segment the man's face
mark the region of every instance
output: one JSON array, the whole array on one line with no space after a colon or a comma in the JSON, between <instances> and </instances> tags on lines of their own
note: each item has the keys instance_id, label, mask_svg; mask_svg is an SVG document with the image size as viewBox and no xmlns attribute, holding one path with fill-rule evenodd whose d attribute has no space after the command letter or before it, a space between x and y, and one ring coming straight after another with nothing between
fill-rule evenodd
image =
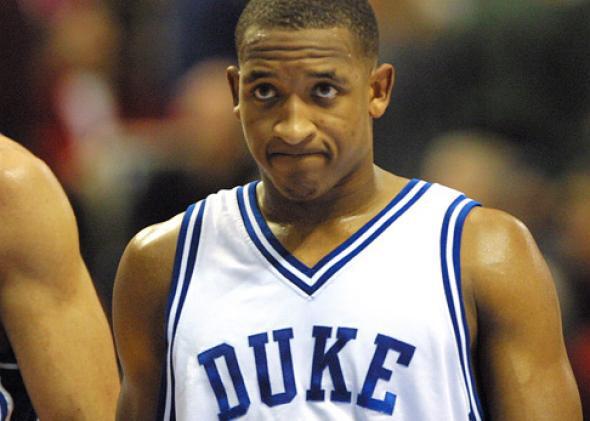
<instances>
[{"instance_id":1,"label":"man's face","mask_svg":"<svg viewBox=\"0 0 590 421\"><path fill-rule=\"evenodd\" d=\"M389 96L392 72L380 71L389 76L386 102L382 99L375 102L375 70L367 58L360 53L357 41L347 29L267 30L252 28L246 33L241 52L240 69L230 67L228 74L234 95L235 111L239 116L248 146L261 171L263 179L270 182L286 198L297 201L305 201L319 198L335 187L353 181L373 169L372 140L372 118L378 117L384 112Z\"/></svg>"}]
</instances>

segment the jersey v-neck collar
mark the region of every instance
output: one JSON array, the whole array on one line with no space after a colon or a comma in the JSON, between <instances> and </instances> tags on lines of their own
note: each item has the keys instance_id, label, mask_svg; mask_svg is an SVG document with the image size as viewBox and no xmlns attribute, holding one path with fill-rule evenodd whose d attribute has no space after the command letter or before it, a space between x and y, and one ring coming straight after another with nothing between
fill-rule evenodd
<instances>
[{"instance_id":1,"label":"jersey v-neck collar","mask_svg":"<svg viewBox=\"0 0 590 421\"><path fill-rule=\"evenodd\" d=\"M308 267L293 255L283 246L272 232L262 214L257 202L256 187L259 180L238 188L237 193L238 204L243 223L250 238L258 250L271 265L287 280L310 296L320 289L332 276L363 250L414 204L431 186L431 184L417 179L411 179L402 189L383 209L360 228L346 240L325 256L312 267Z\"/></svg>"}]
</instances>

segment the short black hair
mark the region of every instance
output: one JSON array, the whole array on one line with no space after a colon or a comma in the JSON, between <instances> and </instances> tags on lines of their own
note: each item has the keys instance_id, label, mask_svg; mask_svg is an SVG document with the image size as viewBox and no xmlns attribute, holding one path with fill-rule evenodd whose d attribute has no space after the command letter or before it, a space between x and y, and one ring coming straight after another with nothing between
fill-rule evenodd
<instances>
[{"instance_id":1,"label":"short black hair","mask_svg":"<svg viewBox=\"0 0 590 421\"><path fill-rule=\"evenodd\" d=\"M255 26L266 29L282 28L291 30L308 29L324 29L338 27L346 28L356 37L363 53L372 60L377 60L379 48L379 34L377 22L374 12L367 0L250 0L245 7L239 19L235 33L236 50L239 58L245 34L248 28Z\"/></svg>"}]
</instances>

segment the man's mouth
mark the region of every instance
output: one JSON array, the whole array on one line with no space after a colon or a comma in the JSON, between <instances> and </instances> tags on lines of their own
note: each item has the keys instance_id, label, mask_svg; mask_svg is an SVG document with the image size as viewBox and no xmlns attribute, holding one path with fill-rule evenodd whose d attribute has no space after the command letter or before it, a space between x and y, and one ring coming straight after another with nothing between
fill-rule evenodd
<instances>
[{"instance_id":1,"label":"man's mouth","mask_svg":"<svg viewBox=\"0 0 590 421\"><path fill-rule=\"evenodd\" d=\"M311 156L322 155L321 153L315 152L306 152L302 153L273 153L269 155L272 157L290 157L297 158Z\"/></svg>"},{"instance_id":2,"label":"man's mouth","mask_svg":"<svg viewBox=\"0 0 590 421\"><path fill-rule=\"evenodd\" d=\"M298 158L302 158L316 156L327 156L326 152L322 150L317 150L293 150L289 151L285 150L272 151L268 153L269 158L280 157Z\"/></svg>"}]
</instances>

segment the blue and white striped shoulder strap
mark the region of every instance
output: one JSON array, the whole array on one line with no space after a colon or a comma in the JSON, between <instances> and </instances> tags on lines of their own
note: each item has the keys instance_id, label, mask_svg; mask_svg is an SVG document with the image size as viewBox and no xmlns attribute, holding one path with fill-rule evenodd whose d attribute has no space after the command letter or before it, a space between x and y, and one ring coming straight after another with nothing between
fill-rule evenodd
<instances>
[{"instance_id":1,"label":"blue and white striped shoulder strap","mask_svg":"<svg viewBox=\"0 0 590 421\"><path fill-rule=\"evenodd\" d=\"M206 204L206 199L188 207L184 215L177 241L175 259L166 313L166 329L167 351L165 357L160 396L157 420L175 420L175 402L174 398L175 378L173 362L173 351L178 324L194 270L195 266Z\"/></svg>"},{"instance_id":2,"label":"blue and white striped shoulder strap","mask_svg":"<svg viewBox=\"0 0 590 421\"><path fill-rule=\"evenodd\" d=\"M477 391L474 373L472 369L470 337L464 306L461 282L461 271L460 262L462 233L465 221L471 210L481 204L468 198L460 193L447 209L443 220L440 238L440 254L442 274L446 299L457 345L458 356L460 360L469 406L469 421L479 421L483 419L481 404Z\"/></svg>"}]
</instances>

